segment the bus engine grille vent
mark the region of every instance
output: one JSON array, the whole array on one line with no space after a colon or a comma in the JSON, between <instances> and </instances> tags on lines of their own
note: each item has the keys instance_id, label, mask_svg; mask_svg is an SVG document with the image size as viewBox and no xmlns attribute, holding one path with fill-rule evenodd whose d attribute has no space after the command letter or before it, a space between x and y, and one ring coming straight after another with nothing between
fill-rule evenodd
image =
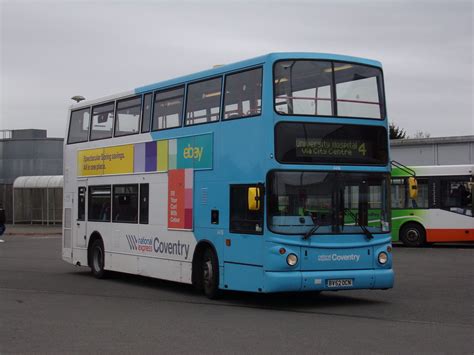
<instances>
[{"instance_id":1,"label":"bus engine grille vent","mask_svg":"<svg viewBox=\"0 0 474 355\"><path fill-rule=\"evenodd\" d=\"M202 188L201 191L201 201L202 205L207 205L208 201L208 188Z\"/></svg>"},{"instance_id":2,"label":"bus engine grille vent","mask_svg":"<svg viewBox=\"0 0 474 355\"><path fill-rule=\"evenodd\" d=\"M72 222L71 218L72 218L71 212L71 208L65 208L64 211L64 225L63 240L64 248L71 248L72 242L72 229L71 231Z\"/></svg>"}]
</instances>

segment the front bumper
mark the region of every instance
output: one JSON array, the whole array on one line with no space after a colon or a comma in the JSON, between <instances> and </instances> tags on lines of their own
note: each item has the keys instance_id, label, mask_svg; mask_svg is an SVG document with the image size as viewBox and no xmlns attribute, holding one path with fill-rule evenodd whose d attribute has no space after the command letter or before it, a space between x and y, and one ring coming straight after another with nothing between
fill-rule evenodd
<instances>
[{"instance_id":1,"label":"front bumper","mask_svg":"<svg viewBox=\"0 0 474 355\"><path fill-rule=\"evenodd\" d=\"M377 269L375 270L356 270L350 271L346 270L338 271L295 271L273 272L264 272L264 292L279 292L302 291L328 291L341 290L364 289L385 289L392 288L394 283L394 274L393 269ZM352 286L348 287L328 287L327 280L333 280L336 279L353 279Z\"/></svg>"}]
</instances>

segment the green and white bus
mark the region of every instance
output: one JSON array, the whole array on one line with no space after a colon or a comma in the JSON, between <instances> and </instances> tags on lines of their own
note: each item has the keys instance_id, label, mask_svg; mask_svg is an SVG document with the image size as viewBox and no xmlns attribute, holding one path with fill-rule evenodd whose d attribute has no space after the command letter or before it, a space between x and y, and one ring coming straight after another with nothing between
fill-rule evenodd
<instances>
[{"instance_id":1,"label":"green and white bus","mask_svg":"<svg viewBox=\"0 0 474 355\"><path fill-rule=\"evenodd\" d=\"M392 190L391 194L392 208L392 241L399 241L408 246L420 246L427 243L448 242L474 242L473 193L474 165L450 165L448 166L418 166L406 168L396 166L392 170ZM415 198L410 198L408 179L412 176L411 169L416 177L418 194Z\"/></svg>"}]
</instances>

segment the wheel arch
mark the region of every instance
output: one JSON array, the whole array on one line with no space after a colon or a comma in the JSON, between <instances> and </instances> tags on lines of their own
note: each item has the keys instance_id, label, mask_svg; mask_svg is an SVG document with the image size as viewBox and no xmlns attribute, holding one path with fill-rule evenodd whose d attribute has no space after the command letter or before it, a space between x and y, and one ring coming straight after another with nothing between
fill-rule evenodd
<instances>
[{"instance_id":1,"label":"wheel arch","mask_svg":"<svg viewBox=\"0 0 474 355\"><path fill-rule=\"evenodd\" d=\"M416 221L408 221L401 225L399 233L399 240L405 245L409 247L421 247L427 243L427 233L426 229L423 224ZM406 235L404 231L408 231L411 227L414 229L418 230L419 238L415 239L408 237L408 232Z\"/></svg>"},{"instance_id":2,"label":"wheel arch","mask_svg":"<svg viewBox=\"0 0 474 355\"><path fill-rule=\"evenodd\" d=\"M425 239L426 237L426 230L425 226L421 223L415 220L407 220L400 225L398 233L399 235L399 241L403 230L406 226L413 225L419 226L423 231L425 234Z\"/></svg>"},{"instance_id":3,"label":"wheel arch","mask_svg":"<svg viewBox=\"0 0 474 355\"><path fill-rule=\"evenodd\" d=\"M209 240L205 239L198 242L195 249L193 254L192 265L192 275L191 277L192 283L198 290L202 290L202 280L201 278L202 274L201 270L202 266L200 262L204 254L204 251L209 248L215 255L217 259L219 265L219 259L217 251L214 244Z\"/></svg>"},{"instance_id":4,"label":"wheel arch","mask_svg":"<svg viewBox=\"0 0 474 355\"><path fill-rule=\"evenodd\" d=\"M87 251L87 258L88 266L91 266L91 247L96 240L100 240L102 241L102 245L104 245L103 239L101 235L98 231L95 231L91 233L88 244Z\"/></svg>"}]
</instances>

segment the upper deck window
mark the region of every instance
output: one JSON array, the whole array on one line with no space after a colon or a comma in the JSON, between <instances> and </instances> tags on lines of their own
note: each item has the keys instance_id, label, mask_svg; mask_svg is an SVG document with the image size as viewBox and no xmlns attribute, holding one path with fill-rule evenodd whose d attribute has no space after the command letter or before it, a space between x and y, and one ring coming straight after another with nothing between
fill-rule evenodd
<instances>
[{"instance_id":1,"label":"upper deck window","mask_svg":"<svg viewBox=\"0 0 474 355\"><path fill-rule=\"evenodd\" d=\"M114 114L114 106L113 102L108 104L93 107L92 118L91 136L90 137L91 140L95 140L107 138L112 138L112 130Z\"/></svg>"},{"instance_id":2,"label":"upper deck window","mask_svg":"<svg viewBox=\"0 0 474 355\"><path fill-rule=\"evenodd\" d=\"M224 109L224 119L229 119L253 116L260 115L261 111L262 79L262 68L259 68L233 74L227 76L225 82Z\"/></svg>"},{"instance_id":3,"label":"upper deck window","mask_svg":"<svg viewBox=\"0 0 474 355\"><path fill-rule=\"evenodd\" d=\"M330 62L314 61L281 61L276 64L274 69L275 101L275 108L278 113L286 115L315 115L328 116L333 115L332 104L332 65Z\"/></svg>"},{"instance_id":4,"label":"upper deck window","mask_svg":"<svg viewBox=\"0 0 474 355\"><path fill-rule=\"evenodd\" d=\"M138 133L140 116L141 106L141 97L136 97L134 98L128 99L120 101L117 104L116 118L115 125L115 136L121 136L133 134Z\"/></svg>"},{"instance_id":5,"label":"upper deck window","mask_svg":"<svg viewBox=\"0 0 474 355\"><path fill-rule=\"evenodd\" d=\"M334 63L334 73L336 88L337 116L350 117L372 118L379 119L384 117L383 92L383 87L381 73L380 69L368 66L344 63Z\"/></svg>"},{"instance_id":6,"label":"upper deck window","mask_svg":"<svg viewBox=\"0 0 474 355\"><path fill-rule=\"evenodd\" d=\"M274 67L274 82L275 108L276 112L282 115L330 116L381 119L385 117L385 110L382 73L379 68L359 64L309 60L288 60L277 62Z\"/></svg>"},{"instance_id":7,"label":"upper deck window","mask_svg":"<svg viewBox=\"0 0 474 355\"><path fill-rule=\"evenodd\" d=\"M89 127L90 121L90 108L80 109L82 110L73 111L71 114L70 124L67 143L70 144L75 143L84 142L88 140Z\"/></svg>"},{"instance_id":8,"label":"upper deck window","mask_svg":"<svg viewBox=\"0 0 474 355\"><path fill-rule=\"evenodd\" d=\"M204 123L218 121L220 116L221 94L222 78L221 77L190 84L188 87L186 110L186 125L191 125Z\"/></svg>"},{"instance_id":9,"label":"upper deck window","mask_svg":"<svg viewBox=\"0 0 474 355\"><path fill-rule=\"evenodd\" d=\"M158 130L177 127L181 126L182 113L184 97L184 86L176 88L170 89L158 92L155 95L154 111L153 116L152 129L153 131Z\"/></svg>"},{"instance_id":10,"label":"upper deck window","mask_svg":"<svg viewBox=\"0 0 474 355\"><path fill-rule=\"evenodd\" d=\"M141 127L141 131L142 133L149 132L150 130L151 113L152 95L151 93L144 95L143 106L143 114Z\"/></svg>"}]
</instances>

